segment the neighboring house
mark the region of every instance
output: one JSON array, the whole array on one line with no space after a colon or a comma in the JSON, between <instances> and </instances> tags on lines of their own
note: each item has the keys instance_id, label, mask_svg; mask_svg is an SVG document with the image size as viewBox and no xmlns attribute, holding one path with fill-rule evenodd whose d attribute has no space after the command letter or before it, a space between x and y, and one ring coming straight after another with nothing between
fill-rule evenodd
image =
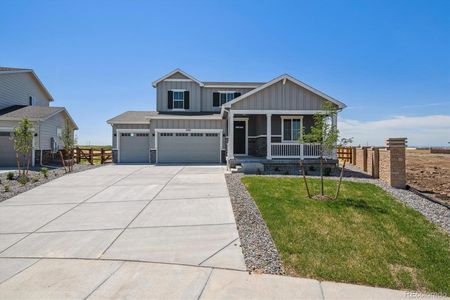
<instances>
[{"instance_id":1,"label":"neighboring house","mask_svg":"<svg viewBox=\"0 0 450 300\"><path fill-rule=\"evenodd\" d=\"M30 69L25 69L0 67L0 167L16 166L16 157L13 142L11 138L14 129L23 118L28 118L32 123L34 131L32 159L32 165L48 163L55 151L64 146L61 140L62 131L67 121L73 132L79 128L64 107L51 107L49 102L53 102L53 98L34 72Z\"/></svg>"},{"instance_id":2,"label":"neighboring house","mask_svg":"<svg viewBox=\"0 0 450 300\"><path fill-rule=\"evenodd\" d=\"M318 146L298 143L302 128L308 133L313 123L313 114L321 112L325 101L334 104L338 110L345 108L344 104L288 75L282 75L268 82L212 82L200 81L179 69L177 69L153 82L153 87L157 89L156 111L129 111L107 121L112 126L114 162L124 163L216 162L227 162L231 165L247 160L269 163L275 161L293 162L299 158L318 158ZM335 117L332 121L335 126L337 121Z\"/></svg>"}]
</instances>

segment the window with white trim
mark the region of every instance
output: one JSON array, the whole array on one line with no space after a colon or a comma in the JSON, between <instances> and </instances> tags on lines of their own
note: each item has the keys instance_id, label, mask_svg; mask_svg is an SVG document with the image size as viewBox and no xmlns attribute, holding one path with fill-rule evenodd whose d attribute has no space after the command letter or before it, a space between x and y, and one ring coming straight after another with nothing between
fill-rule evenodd
<instances>
[{"instance_id":1,"label":"window with white trim","mask_svg":"<svg viewBox=\"0 0 450 300\"><path fill-rule=\"evenodd\" d=\"M234 99L235 97L235 92L219 92L219 95L220 105L222 105Z\"/></svg>"},{"instance_id":2,"label":"window with white trim","mask_svg":"<svg viewBox=\"0 0 450 300\"><path fill-rule=\"evenodd\" d=\"M173 91L173 109L184 109L184 91Z\"/></svg>"},{"instance_id":3,"label":"window with white trim","mask_svg":"<svg viewBox=\"0 0 450 300\"><path fill-rule=\"evenodd\" d=\"M282 139L283 141L294 142L299 141L300 135L301 137L302 123L302 118L295 117L289 118L283 117L282 120Z\"/></svg>"}]
</instances>

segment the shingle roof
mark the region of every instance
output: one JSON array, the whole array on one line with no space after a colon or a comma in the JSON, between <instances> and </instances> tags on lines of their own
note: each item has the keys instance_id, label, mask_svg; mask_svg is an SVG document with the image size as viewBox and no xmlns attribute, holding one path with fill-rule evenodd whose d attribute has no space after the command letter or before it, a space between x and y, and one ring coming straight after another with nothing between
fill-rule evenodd
<instances>
[{"instance_id":1,"label":"shingle roof","mask_svg":"<svg viewBox=\"0 0 450 300\"><path fill-rule=\"evenodd\" d=\"M18 68L8 67L1 67L0 65L0 72L4 72L17 71L31 71L31 69Z\"/></svg>"},{"instance_id":2,"label":"shingle roof","mask_svg":"<svg viewBox=\"0 0 450 300\"><path fill-rule=\"evenodd\" d=\"M108 120L107 123L111 124L118 123L131 123L129 124L138 123L146 123L150 122L145 118L155 115L159 114L158 113L154 111L128 111L119 115Z\"/></svg>"},{"instance_id":3,"label":"shingle roof","mask_svg":"<svg viewBox=\"0 0 450 300\"><path fill-rule=\"evenodd\" d=\"M8 119L13 120L26 118L35 120L40 119L45 119L54 114L60 111L64 111L66 109L63 107L58 107L36 106L20 106L16 105L18 106L9 107L5 109L0 110L0 119Z\"/></svg>"},{"instance_id":4,"label":"shingle roof","mask_svg":"<svg viewBox=\"0 0 450 300\"><path fill-rule=\"evenodd\" d=\"M203 84L204 82L205 87L212 86L247 86L250 88L257 86L259 86L265 84L265 82L220 82L204 81Z\"/></svg>"},{"instance_id":5,"label":"shingle roof","mask_svg":"<svg viewBox=\"0 0 450 300\"><path fill-rule=\"evenodd\" d=\"M26 118L32 121L43 121L56 114L62 112L64 112L68 118L73 124L75 129L79 129L77 125L64 107L59 107L37 106L24 106L16 105L0 110L0 120L6 120L17 121Z\"/></svg>"}]
</instances>

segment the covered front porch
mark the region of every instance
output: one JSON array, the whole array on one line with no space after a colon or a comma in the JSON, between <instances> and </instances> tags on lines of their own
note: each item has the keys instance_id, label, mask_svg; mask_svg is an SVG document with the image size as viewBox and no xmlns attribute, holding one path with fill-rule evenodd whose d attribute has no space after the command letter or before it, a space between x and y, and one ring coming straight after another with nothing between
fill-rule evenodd
<instances>
[{"instance_id":1,"label":"covered front porch","mask_svg":"<svg viewBox=\"0 0 450 300\"><path fill-rule=\"evenodd\" d=\"M228 140L227 141L227 161L233 161L238 163L243 160L250 160L262 162L298 159L316 159L320 157L320 144L301 143L301 135L303 131L308 133L313 125L313 114L317 111L234 111L232 110L228 112L227 121ZM336 159L336 152L325 155L329 159ZM336 126L336 117L332 121L333 125Z\"/></svg>"}]
</instances>

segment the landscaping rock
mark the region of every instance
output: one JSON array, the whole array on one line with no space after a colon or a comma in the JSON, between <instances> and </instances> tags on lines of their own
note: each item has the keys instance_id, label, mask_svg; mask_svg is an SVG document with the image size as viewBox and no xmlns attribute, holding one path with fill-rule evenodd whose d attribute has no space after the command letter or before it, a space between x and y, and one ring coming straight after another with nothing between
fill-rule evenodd
<instances>
[{"instance_id":1,"label":"landscaping rock","mask_svg":"<svg viewBox=\"0 0 450 300\"><path fill-rule=\"evenodd\" d=\"M284 274L284 272L279 255L278 251L267 227L263 219L257 206L241 181L243 174L227 174L226 179L234 213L241 242L242 250L247 268L252 271L269 274Z\"/></svg>"}]
</instances>

